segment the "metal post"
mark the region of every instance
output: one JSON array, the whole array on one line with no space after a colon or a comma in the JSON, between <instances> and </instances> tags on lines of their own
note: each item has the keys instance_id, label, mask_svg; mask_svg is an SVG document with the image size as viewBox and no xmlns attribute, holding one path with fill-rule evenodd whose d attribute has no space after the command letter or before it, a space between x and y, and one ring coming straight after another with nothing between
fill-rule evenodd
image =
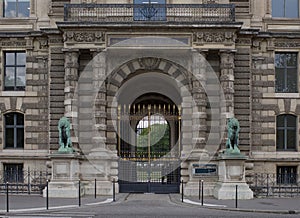
<instances>
[{"instance_id":1,"label":"metal post","mask_svg":"<svg viewBox=\"0 0 300 218\"><path fill-rule=\"evenodd\" d=\"M181 195L182 193L181 199L182 197L182 202L184 202L184 192L183 179L181 182L181 193L182 191Z\"/></svg>"},{"instance_id":2,"label":"metal post","mask_svg":"<svg viewBox=\"0 0 300 218\"><path fill-rule=\"evenodd\" d=\"M267 194L265 195L269 196L269 174L267 174Z\"/></svg>"},{"instance_id":3,"label":"metal post","mask_svg":"<svg viewBox=\"0 0 300 218\"><path fill-rule=\"evenodd\" d=\"M97 196L97 179L95 179L94 188L94 197L96 200Z\"/></svg>"},{"instance_id":4,"label":"metal post","mask_svg":"<svg viewBox=\"0 0 300 218\"><path fill-rule=\"evenodd\" d=\"M6 186L6 211L9 212L9 184L7 181Z\"/></svg>"},{"instance_id":5,"label":"metal post","mask_svg":"<svg viewBox=\"0 0 300 218\"><path fill-rule=\"evenodd\" d=\"M28 176L28 194L30 195L31 194L31 190L30 177L31 176L30 173L30 169L28 166L27 178Z\"/></svg>"},{"instance_id":6,"label":"metal post","mask_svg":"<svg viewBox=\"0 0 300 218\"><path fill-rule=\"evenodd\" d=\"M236 196L235 201L236 199L235 204L236 208L238 208L238 185L236 185Z\"/></svg>"},{"instance_id":7,"label":"metal post","mask_svg":"<svg viewBox=\"0 0 300 218\"><path fill-rule=\"evenodd\" d=\"M115 196L115 179L113 179L113 202L115 202L116 201Z\"/></svg>"},{"instance_id":8,"label":"metal post","mask_svg":"<svg viewBox=\"0 0 300 218\"><path fill-rule=\"evenodd\" d=\"M198 192L199 197L199 201L200 201L201 195L201 180L199 180L199 194Z\"/></svg>"},{"instance_id":9,"label":"metal post","mask_svg":"<svg viewBox=\"0 0 300 218\"><path fill-rule=\"evenodd\" d=\"M79 201L78 202L79 208L81 205L81 187L80 180L79 178L78 188L79 186L78 195L79 195L78 198Z\"/></svg>"},{"instance_id":10,"label":"metal post","mask_svg":"<svg viewBox=\"0 0 300 218\"><path fill-rule=\"evenodd\" d=\"M47 179L46 188L46 208L48 211L49 207L49 182Z\"/></svg>"},{"instance_id":11,"label":"metal post","mask_svg":"<svg viewBox=\"0 0 300 218\"><path fill-rule=\"evenodd\" d=\"M201 204L203 207L204 203L204 182L205 181L201 180Z\"/></svg>"}]
</instances>

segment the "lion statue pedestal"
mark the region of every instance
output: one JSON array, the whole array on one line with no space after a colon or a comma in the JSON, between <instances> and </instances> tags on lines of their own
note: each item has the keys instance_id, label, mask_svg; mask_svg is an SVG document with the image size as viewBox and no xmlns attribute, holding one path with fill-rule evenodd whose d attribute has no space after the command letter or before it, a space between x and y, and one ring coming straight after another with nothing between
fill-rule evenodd
<instances>
[{"instance_id":1,"label":"lion statue pedestal","mask_svg":"<svg viewBox=\"0 0 300 218\"><path fill-rule=\"evenodd\" d=\"M236 184L238 187L238 199L253 199L253 192L249 187L245 180L245 162L247 159L247 157L242 155L228 155L224 154L224 155L219 156L219 160L218 169L219 178L217 183L214 189L214 198L225 200L226 199L236 199Z\"/></svg>"},{"instance_id":2,"label":"lion statue pedestal","mask_svg":"<svg viewBox=\"0 0 300 218\"><path fill-rule=\"evenodd\" d=\"M50 181L48 185L49 190L49 197L58 198L78 198L79 194L79 172L80 174L79 163L80 155L75 152L72 146L70 128L70 122L66 117L62 117L59 121L58 125L59 137L59 150L49 155L52 165L52 176ZM84 190L82 184L80 187L81 195L84 195ZM46 197L46 187L43 191L43 196Z\"/></svg>"},{"instance_id":3,"label":"lion statue pedestal","mask_svg":"<svg viewBox=\"0 0 300 218\"><path fill-rule=\"evenodd\" d=\"M50 155L49 154L52 164L52 176L48 186L49 188L49 197L54 198L78 198L79 194L79 158L77 154L65 154L55 153ZM83 185L81 185L81 195L84 195ZM43 191L43 197L46 197L46 187Z\"/></svg>"},{"instance_id":4,"label":"lion statue pedestal","mask_svg":"<svg viewBox=\"0 0 300 218\"><path fill-rule=\"evenodd\" d=\"M234 118L230 118L228 121L228 138L226 144L226 150L218 156L218 162L219 160L218 168L218 172L219 178L217 183L214 189L214 198L225 200L226 199L236 199L236 186L238 186L238 199L253 199L253 192L249 187L245 180L245 162L247 159L247 157L240 153L238 146L239 132L240 128L238 120Z\"/></svg>"}]
</instances>

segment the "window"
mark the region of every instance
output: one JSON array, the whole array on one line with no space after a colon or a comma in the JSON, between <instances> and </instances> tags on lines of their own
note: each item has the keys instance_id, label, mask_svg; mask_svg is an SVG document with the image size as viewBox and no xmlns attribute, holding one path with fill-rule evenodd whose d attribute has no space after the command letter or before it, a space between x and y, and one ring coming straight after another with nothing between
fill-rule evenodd
<instances>
[{"instance_id":1,"label":"window","mask_svg":"<svg viewBox=\"0 0 300 218\"><path fill-rule=\"evenodd\" d=\"M276 144L277 150L296 150L296 136L297 132L296 123L297 117L292 115L279 115L278 117L277 115L276 126L277 130L276 135Z\"/></svg>"},{"instance_id":2,"label":"window","mask_svg":"<svg viewBox=\"0 0 300 218\"><path fill-rule=\"evenodd\" d=\"M19 113L7 113L9 114L5 114L5 120L4 118L5 126L5 148L24 148L24 115Z\"/></svg>"},{"instance_id":3,"label":"window","mask_svg":"<svg viewBox=\"0 0 300 218\"><path fill-rule=\"evenodd\" d=\"M5 52L4 55L4 75L5 79L4 90L7 91L23 91L25 90L26 78L26 53L24 52Z\"/></svg>"},{"instance_id":4,"label":"window","mask_svg":"<svg viewBox=\"0 0 300 218\"><path fill-rule=\"evenodd\" d=\"M296 18L300 17L299 16L299 0L272 0L272 16L275 17Z\"/></svg>"},{"instance_id":5,"label":"window","mask_svg":"<svg viewBox=\"0 0 300 218\"><path fill-rule=\"evenodd\" d=\"M4 182L15 183L22 183L24 182L23 165L24 164L4 164L4 173L3 178L4 176Z\"/></svg>"},{"instance_id":6,"label":"window","mask_svg":"<svg viewBox=\"0 0 300 218\"><path fill-rule=\"evenodd\" d=\"M165 21L166 19L166 1L164 0L134 0L134 20L137 21Z\"/></svg>"},{"instance_id":7,"label":"window","mask_svg":"<svg viewBox=\"0 0 300 218\"><path fill-rule=\"evenodd\" d=\"M3 13L4 17L12 18L13 17L29 17L30 7L30 0L4 0Z\"/></svg>"},{"instance_id":8,"label":"window","mask_svg":"<svg viewBox=\"0 0 300 218\"><path fill-rule=\"evenodd\" d=\"M298 81L297 70L298 72L297 65L297 53L276 53L275 56L275 91L278 93L297 93L298 91Z\"/></svg>"},{"instance_id":9,"label":"window","mask_svg":"<svg viewBox=\"0 0 300 218\"><path fill-rule=\"evenodd\" d=\"M296 184L297 182L297 167L295 166L278 166L277 169L277 184Z\"/></svg>"}]
</instances>

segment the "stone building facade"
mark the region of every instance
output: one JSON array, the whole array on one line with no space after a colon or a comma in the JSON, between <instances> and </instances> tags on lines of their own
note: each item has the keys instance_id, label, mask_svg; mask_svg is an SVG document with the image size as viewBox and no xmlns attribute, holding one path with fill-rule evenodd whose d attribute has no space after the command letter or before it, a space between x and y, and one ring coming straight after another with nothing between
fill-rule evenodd
<instances>
[{"instance_id":1,"label":"stone building facade","mask_svg":"<svg viewBox=\"0 0 300 218\"><path fill-rule=\"evenodd\" d=\"M0 0L0 87L0 170L4 176L9 170L34 169L45 171L51 168L51 156L58 148L58 121L64 115L72 122L72 143L78 155L74 157L79 164L76 178L82 179L86 193L92 193L94 178L98 181L99 193L105 194L110 193L113 179L119 180L123 169L120 160L127 159L120 152L122 142L119 122L120 114L127 112L136 114L139 109L123 109L123 105L154 105L148 110L152 113L157 102L162 105L173 105L178 118L176 125L166 118L171 130L170 142L178 145L179 179L184 181L187 194L192 195L197 187L199 178L208 182L206 194L210 196L219 177L194 173L196 167L218 164L217 154L225 149L227 118L236 117L240 123L239 148L244 155L248 156L246 174L264 173L282 175L278 181L285 180L289 183L296 183L300 172L299 127L300 102L299 87L299 62L300 40L299 28L300 4L298 0L211 0L168 0L150 1L146 4L137 0L16 0L8 1Z\"/></svg>"}]
</instances>

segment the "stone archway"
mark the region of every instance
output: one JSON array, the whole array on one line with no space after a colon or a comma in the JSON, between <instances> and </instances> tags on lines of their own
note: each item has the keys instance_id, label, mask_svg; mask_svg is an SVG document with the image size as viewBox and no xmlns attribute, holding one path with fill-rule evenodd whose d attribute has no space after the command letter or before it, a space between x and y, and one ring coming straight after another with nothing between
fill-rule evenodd
<instances>
[{"instance_id":1,"label":"stone archway","mask_svg":"<svg viewBox=\"0 0 300 218\"><path fill-rule=\"evenodd\" d=\"M176 108L176 122L169 122L172 136L171 137L170 143L175 144L181 144L182 134L181 132L177 134L177 140L173 137L176 131L178 131L181 117L182 105L185 105L185 109L191 108L190 99L186 93L191 92L191 82L189 74L183 67L164 59L151 57L146 58L141 58L130 61L116 69L107 80L107 108L107 114L113 115L107 119L107 123L112 125L110 128L108 124L108 131L113 130L106 134L115 138L107 139L108 143L114 141L116 146L121 140L117 137L121 134L118 131L118 125L115 121L116 116L120 119L119 111L125 111L130 112L130 105L134 105L141 96L145 96L148 98L143 101L143 107L147 108L147 104L151 105L151 114L154 113L153 108L158 104L159 100L151 97L151 93L162 97L160 103L165 104L167 108ZM121 176L125 173L130 176L130 180L136 179L136 181L131 181L130 185L134 184L137 189L132 188L132 186L125 186L120 185L120 191L124 191L163 192L179 192L180 174L180 161L181 157L180 148L177 156L173 157L173 163L169 160L164 162L160 162L152 158L147 161L147 163L134 153L132 158L135 158L135 162L130 162L124 163L124 157L118 152L118 145L115 147L121 160L119 161L119 180L122 180ZM141 166L146 167L148 172L152 172L148 176L153 175L153 167L160 172L159 175L162 175L162 167L166 172L169 166L170 171L166 180L165 177L155 178L155 181L150 177L143 180L137 176L137 169ZM118 105L126 105L126 109L123 110L123 106L118 109ZM161 186L165 181L169 181L168 185ZM128 169L134 170L132 172L128 173ZM135 134L133 129L131 134ZM121 171L125 171L122 175ZM155 171L156 175L159 172ZM184 146L184 144L178 146ZM169 185L169 188L165 188Z\"/></svg>"}]
</instances>

